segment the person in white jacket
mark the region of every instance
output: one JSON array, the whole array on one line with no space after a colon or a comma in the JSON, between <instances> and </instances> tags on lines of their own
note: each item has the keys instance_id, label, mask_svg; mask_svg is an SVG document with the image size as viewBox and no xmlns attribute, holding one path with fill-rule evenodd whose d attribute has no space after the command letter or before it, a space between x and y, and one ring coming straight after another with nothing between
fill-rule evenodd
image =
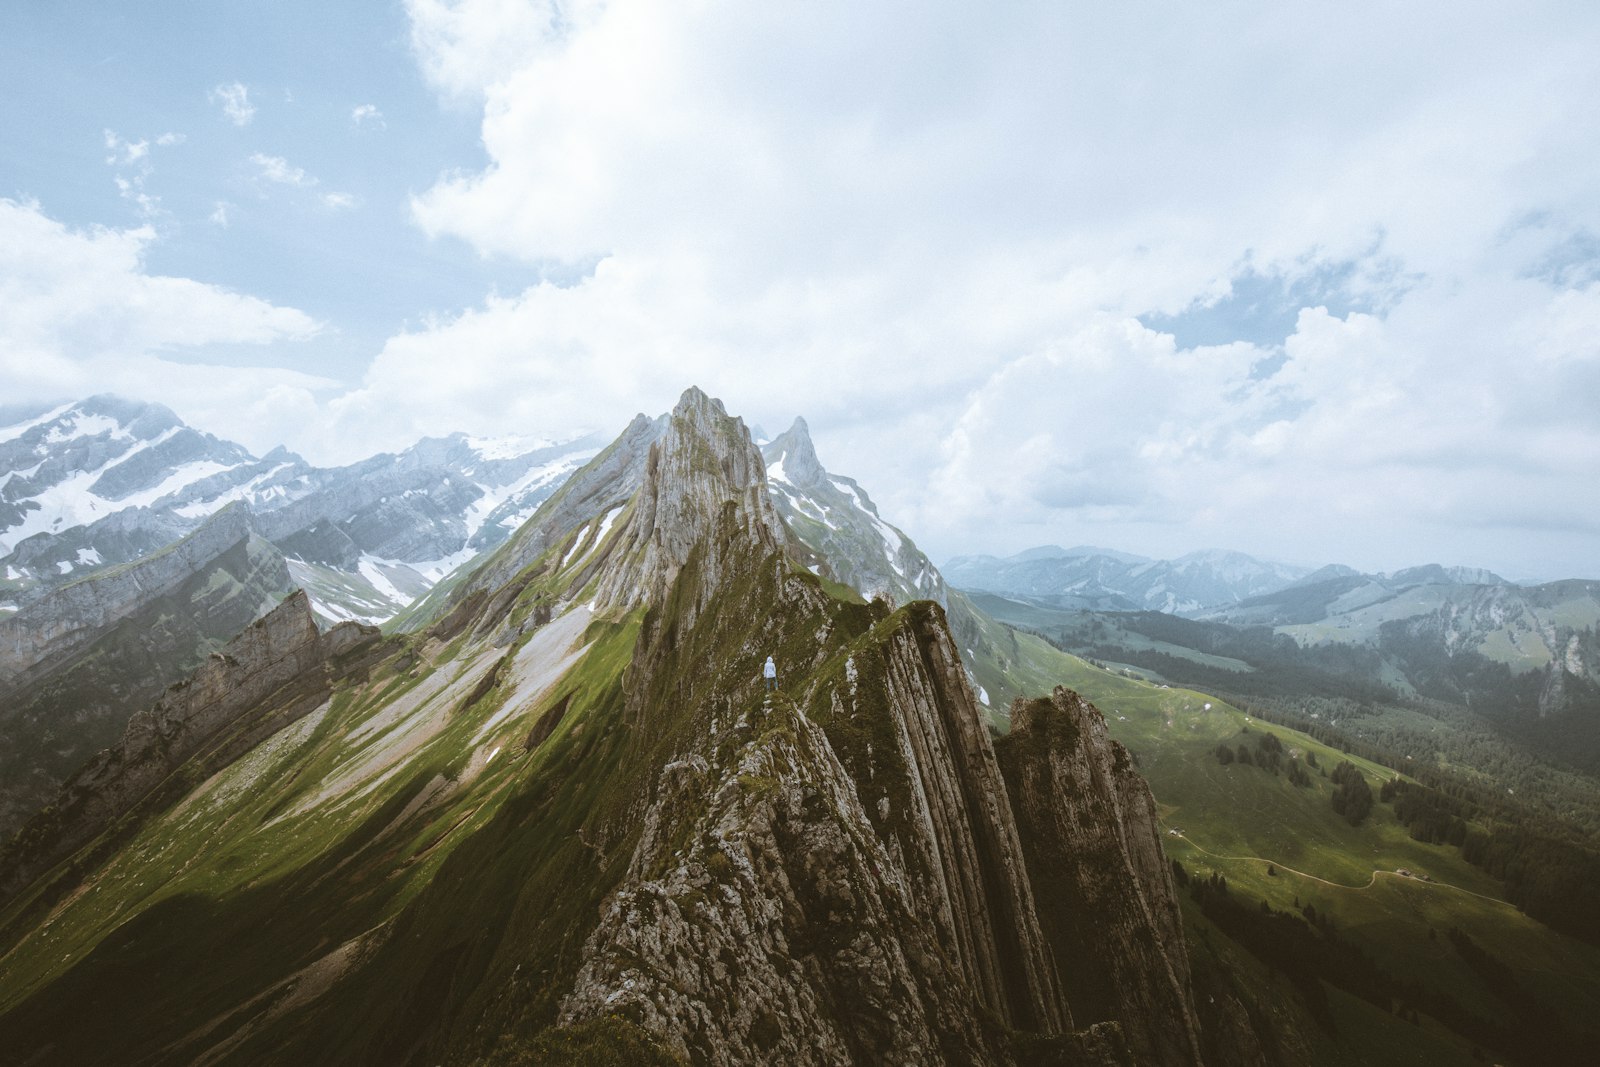
<instances>
[{"instance_id":1,"label":"person in white jacket","mask_svg":"<svg viewBox=\"0 0 1600 1067\"><path fill-rule=\"evenodd\" d=\"M767 691L773 691L776 687L776 676L777 672L773 657L769 655L765 662L763 670L763 675L766 680L766 687Z\"/></svg>"}]
</instances>

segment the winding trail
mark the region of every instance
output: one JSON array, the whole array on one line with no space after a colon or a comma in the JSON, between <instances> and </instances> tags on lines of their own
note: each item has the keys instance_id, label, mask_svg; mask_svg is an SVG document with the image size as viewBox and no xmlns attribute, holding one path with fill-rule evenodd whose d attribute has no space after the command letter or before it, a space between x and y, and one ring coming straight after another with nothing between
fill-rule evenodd
<instances>
[{"instance_id":1,"label":"winding trail","mask_svg":"<svg viewBox=\"0 0 1600 1067\"><path fill-rule=\"evenodd\" d=\"M1289 867L1281 862L1264 857L1249 855L1223 855L1211 852L1184 832L1179 832L1176 836L1187 842L1198 851L1212 858L1220 860L1251 861L1269 864L1275 868L1333 888L1355 891L1360 891L1372 888L1378 877L1382 875L1427 887L1438 887L1450 889L1507 907L1516 908L1503 899L1480 893L1442 881L1402 875L1395 871L1375 869L1366 885L1352 885L1336 882ZM1162 829L1170 830L1163 820Z\"/></svg>"}]
</instances>

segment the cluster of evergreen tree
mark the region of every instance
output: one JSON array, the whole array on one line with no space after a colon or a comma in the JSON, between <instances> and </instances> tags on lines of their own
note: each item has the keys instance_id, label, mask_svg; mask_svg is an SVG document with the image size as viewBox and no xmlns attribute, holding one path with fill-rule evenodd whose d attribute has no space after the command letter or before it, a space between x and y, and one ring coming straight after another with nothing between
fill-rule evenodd
<instances>
[{"instance_id":1,"label":"cluster of evergreen tree","mask_svg":"<svg viewBox=\"0 0 1600 1067\"><path fill-rule=\"evenodd\" d=\"M1468 821L1475 817L1476 812L1467 801L1452 798L1421 785L1396 777L1385 781L1380 789L1379 800L1391 805L1398 820L1405 826L1413 839L1432 844L1445 844L1462 847L1468 835Z\"/></svg>"},{"instance_id":2,"label":"cluster of evergreen tree","mask_svg":"<svg viewBox=\"0 0 1600 1067\"><path fill-rule=\"evenodd\" d=\"M1551 797L1542 797L1543 807L1513 791L1493 790L1440 768L1420 764L1370 744L1362 744L1321 723L1293 722L1293 716L1282 718L1328 744L1405 772L1420 781L1385 783L1379 798L1390 804L1413 838L1432 843L1459 846L1464 859L1503 883L1506 899L1536 919L1562 932L1600 946L1600 855L1588 819L1576 819L1570 809L1559 818L1550 811ZM1332 802L1349 819L1350 795L1341 800L1337 791ZM1251 713L1272 721L1275 714L1252 706ZM1569 786L1557 792L1564 806L1572 796Z\"/></svg>"},{"instance_id":3,"label":"cluster of evergreen tree","mask_svg":"<svg viewBox=\"0 0 1600 1067\"><path fill-rule=\"evenodd\" d=\"M1348 761L1341 761L1332 772L1331 777L1336 786L1331 798L1331 803L1334 811L1344 816L1351 826L1359 826L1370 814L1374 801L1372 792L1365 779L1356 766Z\"/></svg>"},{"instance_id":4,"label":"cluster of evergreen tree","mask_svg":"<svg viewBox=\"0 0 1600 1067\"><path fill-rule=\"evenodd\" d=\"M1237 762L1244 765L1258 767L1275 775L1284 767L1291 783L1300 787L1310 786L1312 780L1298 759L1288 754L1279 738L1273 733L1265 732L1257 736L1254 748L1246 743L1240 743L1236 747L1224 742L1217 745L1213 754L1223 766Z\"/></svg>"},{"instance_id":5,"label":"cluster of evergreen tree","mask_svg":"<svg viewBox=\"0 0 1600 1067\"><path fill-rule=\"evenodd\" d=\"M1430 702L1407 709L1314 698L1291 702L1236 702L1237 706L1259 720L1292 727L1331 747L1404 773L1445 794L1472 800L1480 809L1517 820L1533 819L1549 823L1547 831L1579 843L1600 839L1600 793L1593 778L1556 767L1486 729L1478 718L1457 707ZM1418 720L1418 710L1441 724L1427 734L1402 722ZM1479 771L1475 776L1454 767ZM1454 766L1448 770L1433 760Z\"/></svg>"},{"instance_id":6,"label":"cluster of evergreen tree","mask_svg":"<svg viewBox=\"0 0 1600 1067\"><path fill-rule=\"evenodd\" d=\"M1448 647L1432 617L1384 623L1372 644L1329 643L1304 647L1267 627L1196 621L1156 612L1062 614L1062 623L1034 632L1067 652L1144 667L1176 683L1193 686L1232 700L1335 700L1367 707L1398 704L1402 698L1395 689L1379 680L1396 668L1417 695L1404 702L1450 705L1476 719L1478 727L1492 722L1491 738L1502 743L1509 735L1548 757L1590 773L1600 773L1600 683L1563 671L1560 686L1552 686L1547 671L1516 671L1477 652ZM1556 635L1562 643L1577 640L1585 657L1600 659L1600 636L1592 629L1561 628ZM1417 735L1405 740L1391 734L1379 744L1400 750L1458 745L1456 739ZM1179 652L1148 647L1151 642L1239 661L1248 671ZM1487 765L1451 751L1449 760L1492 772ZM1485 750L1479 738L1470 743L1478 756L1496 757Z\"/></svg>"},{"instance_id":7,"label":"cluster of evergreen tree","mask_svg":"<svg viewBox=\"0 0 1600 1067\"><path fill-rule=\"evenodd\" d=\"M1440 658L1437 641L1412 626L1385 626L1377 647L1329 645L1304 648L1264 627L1241 628L1153 613L1102 613L1041 636L1068 651L1092 650L1107 659L1149 666L1176 683L1191 684L1215 693L1262 721L1293 727L1338 750L1401 772L1421 784L1388 786L1384 799L1416 840L1460 847L1464 858L1504 883L1507 899L1555 929L1600 945L1600 793L1593 778L1548 761L1507 738L1508 732L1576 764L1600 767L1600 687L1568 675L1568 702L1594 706L1538 716L1538 672L1515 673L1474 653ZM1368 816L1375 798L1352 765L1331 798L1336 810L1357 826ZM1131 647L1129 633L1252 664L1249 672ZM1400 703L1395 693L1373 682L1387 656L1429 695ZM1214 749L1218 761L1263 766L1261 746L1229 744ZM1297 785L1310 785L1311 777L1292 759L1286 774Z\"/></svg>"},{"instance_id":8,"label":"cluster of evergreen tree","mask_svg":"<svg viewBox=\"0 0 1600 1067\"><path fill-rule=\"evenodd\" d=\"M1507 900L1547 926L1600 946L1600 853L1539 832L1536 827L1497 825L1491 831L1469 831L1462 846L1463 858L1504 883Z\"/></svg>"}]
</instances>

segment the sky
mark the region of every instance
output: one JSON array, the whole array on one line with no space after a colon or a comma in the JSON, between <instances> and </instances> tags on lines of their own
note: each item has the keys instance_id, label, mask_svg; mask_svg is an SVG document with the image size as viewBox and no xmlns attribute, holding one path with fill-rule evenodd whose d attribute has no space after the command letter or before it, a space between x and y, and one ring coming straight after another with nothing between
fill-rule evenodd
<instances>
[{"instance_id":1,"label":"sky","mask_svg":"<svg viewBox=\"0 0 1600 1067\"><path fill-rule=\"evenodd\" d=\"M1217 546L1283 561L1390 570L1427 561L1486 567L1513 578L1600 577L1600 102L1600 8L1584 3L1152 4L779 3L497 0L150 0L5 4L0 19L0 407L112 392L165 403L192 424L261 453L280 443L321 464L347 462L444 432L573 436L664 411L693 383L773 435L804 414L826 467L855 477L933 558L1087 542L1164 558Z\"/></svg>"}]
</instances>

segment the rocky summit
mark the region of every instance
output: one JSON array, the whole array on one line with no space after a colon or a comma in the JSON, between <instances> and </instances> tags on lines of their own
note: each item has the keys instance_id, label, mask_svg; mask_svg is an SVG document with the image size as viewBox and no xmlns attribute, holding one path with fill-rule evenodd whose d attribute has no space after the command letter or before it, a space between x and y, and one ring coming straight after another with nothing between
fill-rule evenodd
<instances>
[{"instance_id":1,"label":"rocky summit","mask_svg":"<svg viewBox=\"0 0 1600 1067\"><path fill-rule=\"evenodd\" d=\"M1150 794L1096 711L1064 692L1015 707L1016 732L996 750L941 604L921 598L898 607L818 576L828 549L800 541L768 486L771 463L719 401L691 388L668 416L639 419L576 474L470 576L434 598L399 637L349 625L318 635L304 596L294 595L131 722L123 739L90 762L8 847L0 919L0 1048L26 1064L239 1063L1196 1064L1205 1046ZM779 665L776 689L761 678L768 655Z\"/></svg>"}]
</instances>

